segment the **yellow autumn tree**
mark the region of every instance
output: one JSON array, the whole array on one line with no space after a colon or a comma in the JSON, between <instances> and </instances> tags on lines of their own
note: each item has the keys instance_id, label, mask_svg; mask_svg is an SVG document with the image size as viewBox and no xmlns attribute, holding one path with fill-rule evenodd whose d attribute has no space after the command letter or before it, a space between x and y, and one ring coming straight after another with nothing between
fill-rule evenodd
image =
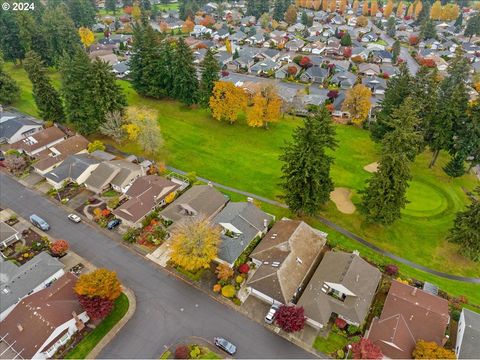
<instances>
[{"instance_id":1,"label":"yellow autumn tree","mask_svg":"<svg viewBox=\"0 0 480 360\"><path fill-rule=\"evenodd\" d=\"M339 11L341 14L345 14L347 5L347 0L340 0L339 7Z\"/></svg>"},{"instance_id":2,"label":"yellow autumn tree","mask_svg":"<svg viewBox=\"0 0 480 360\"><path fill-rule=\"evenodd\" d=\"M322 0L322 9L323 11L327 11L328 7L328 1L330 0Z\"/></svg>"},{"instance_id":3,"label":"yellow autumn tree","mask_svg":"<svg viewBox=\"0 0 480 360\"><path fill-rule=\"evenodd\" d=\"M265 109L267 104L266 100L260 92L257 92L253 98L253 104L247 110L247 124L252 127L259 127L263 126L264 122L263 120L264 116Z\"/></svg>"},{"instance_id":4,"label":"yellow autumn tree","mask_svg":"<svg viewBox=\"0 0 480 360\"><path fill-rule=\"evenodd\" d=\"M134 5L132 8L132 12L131 14L136 23L139 19L140 21L141 15L141 10L139 6L138 5Z\"/></svg>"},{"instance_id":5,"label":"yellow autumn tree","mask_svg":"<svg viewBox=\"0 0 480 360\"><path fill-rule=\"evenodd\" d=\"M165 198L165 202L166 204L170 204L175 199L176 193L177 192L172 192L168 194Z\"/></svg>"},{"instance_id":6,"label":"yellow autumn tree","mask_svg":"<svg viewBox=\"0 0 480 360\"><path fill-rule=\"evenodd\" d=\"M439 20L441 19L442 7L441 2L442 1L438 0L431 6L430 13L430 18L433 20Z\"/></svg>"},{"instance_id":7,"label":"yellow autumn tree","mask_svg":"<svg viewBox=\"0 0 480 360\"><path fill-rule=\"evenodd\" d=\"M357 14L358 9L359 5L359 1L358 0L354 0L352 7L353 13L355 17Z\"/></svg>"},{"instance_id":8,"label":"yellow autumn tree","mask_svg":"<svg viewBox=\"0 0 480 360\"><path fill-rule=\"evenodd\" d=\"M441 14L441 20L447 21L451 21L456 19L459 15L459 8L457 4L446 4L446 5L442 7Z\"/></svg>"},{"instance_id":9,"label":"yellow autumn tree","mask_svg":"<svg viewBox=\"0 0 480 360\"><path fill-rule=\"evenodd\" d=\"M269 85L256 92L253 98L252 105L247 110L247 124L252 127L263 127L268 128L268 123L277 121L280 119L281 115L282 100L278 95L275 88Z\"/></svg>"},{"instance_id":10,"label":"yellow autumn tree","mask_svg":"<svg viewBox=\"0 0 480 360\"><path fill-rule=\"evenodd\" d=\"M84 27L80 27L78 30L79 36L82 43L86 49L91 45L93 44L95 39L94 36L93 32L89 29Z\"/></svg>"},{"instance_id":11,"label":"yellow autumn tree","mask_svg":"<svg viewBox=\"0 0 480 360\"><path fill-rule=\"evenodd\" d=\"M415 18L419 18L418 17L420 13L423 8L423 4L421 0L417 0L419 1L416 1L415 5L414 14Z\"/></svg>"},{"instance_id":12,"label":"yellow autumn tree","mask_svg":"<svg viewBox=\"0 0 480 360\"><path fill-rule=\"evenodd\" d=\"M414 14L414 5L413 3L409 5L407 11L407 16L412 17Z\"/></svg>"},{"instance_id":13,"label":"yellow autumn tree","mask_svg":"<svg viewBox=\"0 0 480 360\"><path fill-rule=\"evenodd\" d=\"M368 19L364 16L362 15L357 18L357 26L362 27L366 27L368 24Z\"/></svg>"},{"instance_id":14,"label":"yellow autumn tree","mask_svg":"<svg viewBox=\"0 0 480 360\"><path fill-rule=\"evenodd\" d=\"M140 130L138 126L134 124L128 123L130 124L126 124L122 125L122 129L126 135L127 139L130 141L136 141Z\"/></svg>"},{"instance_id":15,"label":"yellow autumn tree","mask_svg":"<svg viewBox=\"0 0 480 360\"><path fill-rule=\"evenodd\" d=\"M329 11L331 12L335 12L336 8L336 0L330 0L329 5Z\"/></svg>"},{"instance_id":16,"label":"yellow autumn tree","mask_svg":"<svg viewBox=\"0 0 480 360\"><path fill-rule=\"evenodd\" d=\"M372 0L371 2L370 15L373 17L375 17L378 11L378 4L377 0Z\"/></svg>"},{"instance_id":17,"label":"yellow autumn tree","mask_svg":"<svg viewBox=\"0 0 480 360\"><path fill-rule=\"evenodd\" d=\"M136 136L136 141L143 149L146 153L153 153L163 146L163 139L160 127L157 121L158 117L158 111L145 107L138 107L132 106L127 108L126 115L125 117L127 122L122 128L130 139Z\"/></svg>"},{"instance_id":18,"label":"yellow autumn tree","mask_svg":"<svg viewBox=\"0 0 480 360\"><path fill-rule=\"evenodd\" d=\"M193 21L189 18L191 17L187 17L187 18L182 26L182 31L185 33L189 33L193 31L195 25Z\"/></svg>"},{"instance_id":19,"label":"yellow autumn tree","mask_svg":"<svg viewBox=\"0 0 480 360\"><path fill-rule=\"evenodd\" d=\"M210 264L217 256L221 231L219 227L212 225L206 217L199 216L185 219L179 222L171 234L171 261L178 266L188 271L197 271L204 268L208 268Z\"/></svg>"},{"instance_id":20,"label":"yellow autumn tree","mask_svg":"<svg viewBox=\"0 0 480 360\"><path fill-rule=\"evenodd\" d=\"M315 11L318 11L320 9L321 5L321 0L314 0L313 5Z\"/></svg>"},{"instance_id":21,"label":"yellow autumn tree","mask_svg":"<svg viewBox=\"0 0 480 360\"><path fill-rule=\"evenodd\" d=\"M209 103L213 118L220 121L227 121L232 124L237 120L239 113L245 109L247 104L247 96L244 90L235 86L233 83L220 81L215 83L215 85Z\"/></svg>"},{"instance_id":22,"label":"yellow autumn tree","mask_svg":"<svg viewBox=\"0 0 480 360\"><path fill-rule=\"evenodd\" d=\"M371 90L367 87L361 84L357 84L351 89L347 91L346 96L344 102L342 106L342 110L349 113L351 122L357 125L360 125L367 119L371 106L370 100L371 96Z\"/></svg>"},{"instance_id":23,"label":"yellow autumn tree","mask_svg":"<svg viewBox=\"0 0 480 360\"><path fill-rule=\"evenodd\" d=\"M314 1L312 0L307 0L306 7L309 9L313 9L314 7Z\"/></svg>"},{"instance_id":24,"label":"yellow autumn tree","mask_svg":"<svg viewBox=\"0 0 480 360\"><path fill-rule=\"evenodd\" d=\"M456 355L453 351L446 349L440 346L435 342L430 342L419 340L416 344L415 348L412 355L414 359L456 359Z\"/></svg>"},{"instance_id":25,"label":"yellow autumn tree","mask_svg":"<svg viewBox=\"0 0 480 360\"><path fill-rule=\"evenodd\" d=\"M307 0L301 0L301 5L300 6L304 8L305 8L307 4Z\"/></svg>"},{"instance_id":26,"label":"yellow autumn tree","mask_svg":"<svg viewBox=\"0 0 480 360\"><path fill-rule=\"evenodd\" d=\"M225 42L226 50L229 54L232 54L232 48L230 39L227 38Z\"/></svg>"},{"instance_id":27,"label":"yellow autumn tree","mask_svg":"<svg viewBox=\"0 0 480 360\"><path fill-rule=\"evenodd\" d=\"M115 300L120 296L122 291L120 283L115 272L102 268L80 276L74 288L75 292L79 295L90 297L98 297L104 299Z\"/></svg>"},{"instance_id":28,"label":"yellow autumn tree","mask_svg":"<svg viewBox=\"0 0 480 360\"><path fill-rule=\"evenodd\" d=\"M384 8L384 12L383 13L385 18L389 18L391 16L393 9L394 3L393 5L393 0L388 0L388 1Z\"/></svg>"},{"instance_id":29,"label":"yellow autumn tree","mask_svg":"<svg viewBox=\"0 0 480 360\"><path fill-rule=\"evenodd\" d=\"M367 16L369 15L369 4L367 0L365 0L362 5L362 15Z\"/></svg>"},{"instance_id":30,"label":"yellow autumn tree","mask_svg":"<svg viewBox=\"0 0 480 360\"><path fill-rule=\"evenodd\" d=\"M400 1L397 7L396 14L397 17L402 18L404 15L404 5L402 1Z\"/></svg>"}]
</instances>

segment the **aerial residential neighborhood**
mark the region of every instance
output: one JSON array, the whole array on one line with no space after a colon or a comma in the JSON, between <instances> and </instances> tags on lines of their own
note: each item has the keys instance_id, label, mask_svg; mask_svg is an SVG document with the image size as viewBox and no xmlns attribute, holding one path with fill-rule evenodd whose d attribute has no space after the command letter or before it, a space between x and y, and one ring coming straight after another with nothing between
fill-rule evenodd
<instances>
[{"instance_id":1,"label":"aerial residential neighborhood","mask_svg":"<svg viewBox=\"0 0 480 360\"><path fill-rule=\"evenodd\" d=\"M0 358L5 359L255 359L480 359L480 1L469 0L33 0L21 3L5 0L0 11Z\"/></svg>"}]
</instances>

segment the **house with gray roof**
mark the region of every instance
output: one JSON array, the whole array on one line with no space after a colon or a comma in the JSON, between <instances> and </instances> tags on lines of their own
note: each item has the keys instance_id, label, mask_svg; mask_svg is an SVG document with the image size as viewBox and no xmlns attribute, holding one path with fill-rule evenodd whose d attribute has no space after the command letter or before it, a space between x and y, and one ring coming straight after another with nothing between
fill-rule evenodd
<instances>
[{"instance_id":1,"label":"house with gray roof","mask_svg":"<svg viewBox=\"0 0 480 360\"><path fill-rule=\"evenodd\" d=\"M302 288L315 269L322 249L326 241L327 234L311 227L303 221L292 220L284 218L274 224L250 255L251 259L256 265L256 269L248 280L247 285L251 295L269 304L290 304L296 300L299 288Z\"/></svg>"},{"instance_id":2,"label":"house with gray roof","mask_svg":"<svg viewBox=\"0 0 480 360\"><path fill-rule=\"evenodd\" d=\"M12 227L4 222L5 221L0 221L0 249L5 248L10 244L20 239L20 236L17 230L16 230ZM4 255L0 253L0 257Z\"/></svg>"},{"instance_id":3,"label":"house with gray roof","mask_svg":"<svg viewBox=\"0 0 480 360\"><path fill-rule=\"evenodd\" d=\"M342 89L349 89L353 87L355 83L357 78L356 75L348 71L343 71L334 74L331 79L330 82L338 86Z\"/></svg>"},{"instance_id":4,"label":"house with gray roof","mask_svg":"<svg viewBox=\"0 0 480 360\"><path fill-rule=\"evenodd\" d=\"M457 335L455 349L455 353L458 359L480 359L480 314L466 308L463 308L458 323Z\"/></svg>"},{"instance_id":5,"label":"house with gray roof","mask_svg":"<svg viewBox=\"0 0 480 360\"><path fill-rule=\"evenodd\" d=\"M380 95L384 94L387 87L387 85L386 80L376 76L373 76L369 77L364 77L362 80L362 84L366 86L366 87L370 89L373 95Z\"/></svg>"},{"instance_id":6,"label":"house with gray roof","mask_svg":"<svg viewBox=\"0 0 480 360\"><path fill-rule=\"evenodd\" d=\"M0 144L6 143L11 144L21 140L30 136L43 129L42 122L24 114L13 112L4 112L0 110Z\"/></svg>"},{"instance_id":7,"label":"house with gray roof","mask_svg":"<svg viewBox=\"0 0 480 360\"><path fill-rule=\"evenodd\" d=\"M328 70L320 67L319 67L314 66L309 68L300 75L300 80L306 82L323 83L326 79L328 76Z\"/></svg>"},{"instance_id":8,"label":"house with gray roof","mask_svg":"<svg viewBox=\"0 0 480 360\"><path fill-rule=\"evenodd\" d=\"M140 177L146 175L146 168L140 165L129 161L123 160L114 160L109 163L113 165L120 169L120 170L116 175L110 182L111 187L116 191L122 193L126 193L129 189L132 184Z\"/></svg>"},{"instance_id":9,"label":"house with gray roof","mask_svg":"<svg viewBox=\"0 0 480 360\"><path fill-rule=\"evenodd\" d=\"M194 185L163 210L159 213L161 217L168 221L176 222L186 218L201 216L211 219L220 212L223 207L227 204L228 198L212 186L208 185Z\"/></svg>"},{"instance_id":10,"label":"house with gray roof","mask_svg":"<svg viewBox=\"0 0 480 360\"><path fill-rule=\"evenodd\" d=\"M257 75L263 74L267 74L268 72L277 70L280 66L278 63L268 58L265 59L254 64L250 69L250 72Z\"/></svg>"},{"instance_id":11,"label":"house with gray roof","mask_svg":"<svg viewBox=\"0 0 480 360\"><path fill-rule=\"evenodd\" d=\"M120 169L109 162L102 162L94 169L84 183L85 187L96 194L100 194L108 188L112 179L117 175Z\"/></svg>"},{"instance_id":12,"label":"house with gray roof","mask_svg":"<svg viewBox=\"0 0 480 360\"><path fill-rule=\"evenodd\" d=\"M321 328L327 325L333 313L348 323L357 326L363 324L368 313L381 278L381 272L360 257L358 253L332 252L327 252L306 287L297 304L304 307L308 323L315 328Z\"/></svg>"},{"instance_id":13,"label":"house with gray roof","mask_svg":"<svg viewBox=\"0 0 480 360\"><path fill-rule=\"evenodd\" d=\"M52 185L55 189L59 189L63 186L65 182L74 182L80 185L86 181L90 175L99 165L102 162L89 154L78 154L67 157L60 165L44 175L48 183Z\"/></svg>"},{"instance_id":14,"label":"house with gray roof","mask_svg":"<svg viewBox=\"0 0 480 360\"><path fill-rule=\"evenodd\" d=\"M268 226L274 217L264 212L250 202L230 202L216 215L212 222L222 228L221 241L217 257L217 261L232 266L239 257L254 240L262 237L268 230Z\"/></svg>"},{"instance_id":15,"label":"house with gray roof","mask_svg":"<svg viewBox=\"0 0 480 360\"><path fill-rule=\"evenodd\" d=\"M42 252L24 264L20 266L15 265L15 264L0 257L0 321L4 319L13 309L18 302L27 295L34 293L44 288L50 283L64 275L64 265L58 259L51 256L46 252Z\"/></svg>"},{"instance_id":16,"label":"house with gray roof","mask_svg":"<svg viewBox=\"0 0 480 360\"><path fill-rule=\"evenodd\" d=\"M291 62L293 63L288 63L283 66L275 72L275 78L278 79L284 79L290 77L289 68L294 68L295 70L294 74L291 76L296 77L300 71L301 67L295 63Z\"/></svg>"}]
</instances>

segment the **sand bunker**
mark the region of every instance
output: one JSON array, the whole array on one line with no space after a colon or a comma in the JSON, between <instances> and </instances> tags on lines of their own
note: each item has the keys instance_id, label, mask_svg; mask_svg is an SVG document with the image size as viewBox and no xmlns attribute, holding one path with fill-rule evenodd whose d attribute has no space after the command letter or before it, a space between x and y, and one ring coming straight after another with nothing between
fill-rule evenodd
<instances>
[{"instance_id":1,"label":"sand bunker","mask_svg":"<svg viewBox=\"0 0 480 360\"><path fill-rule=\"evenodd\" d=\"M356 210L355 206L350 199L352 194L350 189L346 188L339 187L330 193L330 199L334 202L336 206L339 211L345 214L353 214Z\"/></svg>"},{"instance_id":2,"label":"sand bunker","mask_svg":"<svg viewBox=\"0 0 480 360\"><path fill-rule=\"evenodd\" d=\"M378 170L378 162L373 162L373 163L366 165L363 169L368 172L371 173L377 172Z\"/></svg>"}]
</instances>

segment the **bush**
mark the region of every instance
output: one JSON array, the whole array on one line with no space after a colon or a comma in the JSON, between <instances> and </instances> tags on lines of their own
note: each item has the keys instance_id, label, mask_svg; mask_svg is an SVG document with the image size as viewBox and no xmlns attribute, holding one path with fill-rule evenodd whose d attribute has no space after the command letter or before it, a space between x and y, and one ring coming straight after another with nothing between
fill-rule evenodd
<instances>
[{"instance_id":1,"label":"bush","mask_svg":"<svg viewBox=\"0 0 480 360\"><path fill-rule=\"evenodd\" d=\"M304 309L305 308L301 307L282 305L278 310L275 315L275 321L277 325L285 331L289 333L299 331L303 329L305 324L306 318L304 315Z\"/></svg>"},{"instance_id":2,"label":"bush","mask_svg":"<svg viewBox=\"0 0 480 360\"><path fill-rule=\"evenodd\" d=\"M349 335L353 335L359 332L360 330L360 328L354 325L349 325L347 328L347 332Z\"/></svg>"},{"instance_id":3,"label":"bush","mask_svg":"<svg viewBox=\"0 0 480 360\"><path fill-rule=\"evenodd\" d=\"M336 354L338 359L343 359L345 356L344 350L340 349L338 350L337 350Z\"/></svg>"},{"instance_id":4,"label":"bush","mask_svg":"<svg viewBox=\"0 0 480 360\"><path fill-rule=\"evenodd\" d=\"M245 264L241 264L238 268L238 270L240 273L247 274L249 272L250 268L250 267L247 263L243 263Z\"/></svg>"},{"instance_id":5,"label":"bush","mask_svg":"<svg viewBox=\"0 0 480 360\"><path fill-rule=\"evenodd\" d=\"M215 272L219 280L225 280L223 281L230 279L234 274L234 272L232 268L226 264L219 264L216 269Z\"/></svg>"},{"instance_id":6,"label":"bush","mask_svg":"<svg viewBox=\"0 0 480 360\"><path fill-rule=\"evenodd\" d=\"M235 279L236 283L240 284L243 283L244 279L241 275L238 275Z\"/></svg>"},{"instance_id":7,"label":"bush","mask_svg":"<svg viewBox=\"0 0 480 360\"><path fill-rule=\"evenodd\" d=\"M133 228L129 228L122 237L124 241L126 241L130 243L134 243L136 240L136 238L139 234L141 230L139 229Z\"/></svg>"},{"instance_id":8,"label":"bush","mask_svg":"<svg viewBox=\"0 0 480 360\"><path fill-rule=\"evenodd\" d=\"M51 251L53 255L59 256L63 254L69 249L69 245L67 241L65 240L58 240L54 242L53 242L50 248Z\"/></svg>"},{"instance_id":9,"label":"bush","mask_svg":"<svg viewBox=\"0 0 480 360\"><path fill-rule=\"evenodd\" d=\"M232 301L235 305L240 306L241 304L241 300L239 298L235 297L232 299Z\"/></svg>"},{"instance_id":10,"label":"bush","mask_svg":"<svg viewBox=\"0 0 480 360\"><path fill-rule=\"evenodd\" d=\"M221 291L222 295L227 298L231 298L236 294L236 290L234 286L232 285L227 285L223 287Z\"/></svg>"},{"instance_id":11,"label":"bush","mask_svg":"<svg viewBox=\"0 0 480 360\"><path fill-rule=\"evenodd\" d=\"M157 211L153 211L148 215L146 216L142 222L142 227L144 227L150 224L152 220L157 218L158 217L158 213Z\"/></svg>"},{"instance_id":12,"label":"bush","mask_svg":"<svg viewBox=\"0 0 480 360\"><path fill-rule=\"evenodd\" d=\"M114 196L116 197L111 198L107 203L108 208L113 209L114 209L119 205L120 199L118 196Z\"/></svg>"},{"instance_id":13,"label":"bush","mask_svg":"<svg viewBox=\"0 0 480 360\"><path fill-rule=\"evenodd\" d=\"M338 328L344 330L347 325L346 321L340 318L338 318L335 320L335 324Z\"/></svg>"},{"instance_id":14,"label":"bush","mask_svg":"<svg viewBox=\"0 0 480 360\"><path fill-rule=\"evenodd\" d=\"M185 345L180 345L175 349L175 353L174 355L175 359L188 359L189 357L189 350L187 346Z\"/></svg>"},{"instance_id":15,"label":"bush","mask_svg":"<svg viewBox=\"0 0 480 360\"><path fill-rule=\"evenodd\" d=\"M197 359L199 356L201 352L201 351L198 345L194 345L191 350L190 353L190 358L193 359Z\"/></svg>"},{"instance_id":16,"label":"bush","mask_svg":"<svg viewBox=\"0 0 480 360\"><path fill-rule=\"evenodd\" d=\"M458 322L460 318L461 312L458 310L453 310L451 314L453 320L457 321Z\"/></svg>"},{"instance_id":17,"label":"bush","mask_svg":"<svg viewBox=\"0 0 480 360\"><path fill-rule=\"evenodd\" d=\"M215 284L213 287L213 291L217 293L220 292L221 288L222 290L222 285L218 284Z\"/></svg>"}]
</instances>

